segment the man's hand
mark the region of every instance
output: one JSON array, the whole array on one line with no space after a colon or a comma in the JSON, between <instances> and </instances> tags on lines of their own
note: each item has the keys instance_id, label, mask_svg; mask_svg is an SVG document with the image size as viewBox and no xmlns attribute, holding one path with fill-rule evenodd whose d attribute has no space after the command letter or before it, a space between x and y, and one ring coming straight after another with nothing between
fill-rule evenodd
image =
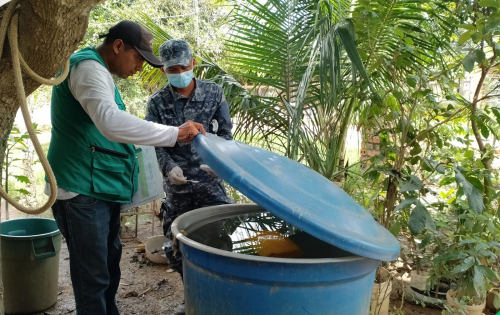
<instances>
[{"instance_id":1,"label":"man's hand","mask_svg":"<svg viewBox=\"0 0 500 315\"><path fill-rule=\"evenodd\" d=\"M201 164L200 166L200 170L201 169L207 173L211 176L217 176L215 172L207 165L205 164Z\"/></svg>"},{"instance_id":2,"label":"man's hand","mask_svg":"<svg viewBox=\"0 0 500 315\"><path fill-rule=\"evenodd\" d=\"M169 172L168 177L171 183L175 185L180 185L188 183L186 177L184 177L182 169L178 166L176 166Z\"/></svg>"},{"instance_id":3,"label":"man's hand","mask_svg":"<svg viewBox=\"0 0 500 315\"><path fill-rule=\"evenodd\" d=\"M201 133L206 136L206 133L202 124L196 123L192 121L188 120L183 124L179 127L179 131L177 140L180 142L190 142L200 133Z\"/></svg>"}]
</instances>

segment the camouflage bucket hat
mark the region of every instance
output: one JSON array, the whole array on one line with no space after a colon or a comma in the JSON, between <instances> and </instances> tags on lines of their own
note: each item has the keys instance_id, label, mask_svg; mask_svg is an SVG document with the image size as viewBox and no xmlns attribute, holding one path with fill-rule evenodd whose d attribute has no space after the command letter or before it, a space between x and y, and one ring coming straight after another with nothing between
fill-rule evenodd
<instances>
[{"instance_id":1,"label":"camouflage bucket hat","mask_svg":"<svg viewBox=\"0 0 500 315\"><path fill-rule=\"evenodd\" d=\"M189 66L190 63L193 57L192 51L189 45L186 41L178 39L173 39L165 42L160 46L159 51L159 57L165 68L168 68L176 65Z\"/></svg>"}]
</instances>

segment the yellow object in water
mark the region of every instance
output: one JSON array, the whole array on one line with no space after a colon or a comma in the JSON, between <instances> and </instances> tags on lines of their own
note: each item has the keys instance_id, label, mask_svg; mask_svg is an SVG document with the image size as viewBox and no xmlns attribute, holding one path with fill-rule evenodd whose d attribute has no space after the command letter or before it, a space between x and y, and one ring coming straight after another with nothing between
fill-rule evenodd
<instances>
[{"instance_id":1,"label":"yellow object in water","mask_svg":"<svg viewBox=\"0 0 500 315\"><path fill-rule=\"evenodd\" d=\"M264 231L260 232L257 232L257 235L247 240L251 242L251 245L255 252L260 256L269 257L292 258L297 258L302 257L304 253L292 240L287 237L276 231Z\"/></svg>"}]
</instances>

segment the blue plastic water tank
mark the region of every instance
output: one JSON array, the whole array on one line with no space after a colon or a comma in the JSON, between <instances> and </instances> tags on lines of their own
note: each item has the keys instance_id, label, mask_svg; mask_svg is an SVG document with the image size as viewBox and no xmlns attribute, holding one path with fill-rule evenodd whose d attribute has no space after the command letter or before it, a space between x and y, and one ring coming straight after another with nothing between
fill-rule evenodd
<instances>
[{"instance_id":1,"label":"blue plastic water tank","mask_svg":"<svg viewBox=\"0 0 500 315\"><path fill-rule=\"evenodd\" d=\"M276 154L235 141L228 141L211 135L195 137L194 144L199 155L218 175L258 205L223 205L195 210L178 217L172 225L173 235L179 240L183 259L186 313L192 315L237 315L284 315L303 314L368 315L376 268L382 260L390 261L397 258L400 249L399 244L392 234L375 221L371 215L342 190L321 175L301 164ZM264 211L268 211L310 235L347 253L337 258L283 258L252 256L208 246L191 238L194 232L207 225L229 218ZM187 233L186 237L180 231Z\"/></svg>"}]
</instances>

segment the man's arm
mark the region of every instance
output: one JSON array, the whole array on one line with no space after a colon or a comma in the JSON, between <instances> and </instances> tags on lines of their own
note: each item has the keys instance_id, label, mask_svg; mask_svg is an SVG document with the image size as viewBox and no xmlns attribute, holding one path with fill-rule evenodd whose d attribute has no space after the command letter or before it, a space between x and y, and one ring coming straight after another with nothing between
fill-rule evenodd
<instances>
[{"instance_id":1,"label":"man's arm","mask_svg":"<svg viewBox=\"0 0 500 315\"><path fill-rule=\"evenodd\" d=\"M126 112L119 109L116 104L114 98L114 83L110 74L102 65L93 60L85 60L80 63L71 71L69 85L71 91L73 95L80 103L100 132L109 140L115 142L126 143L164 147L170 147L175 145L179 134L179 128L145 121Z\"/></svg>"},{"instance_id":2,"label":"man's arm","mask_svg":"<svg viewBox=\"0 0 500 315\"><path fill-rule=\"evenodd\" d=\"M227 140L232 140L233 138L231 130L232 128L232 124L228 106L222 88L218 89L219 93L218 97L219 101L219 105L217 110L215 113L213 118L218 121L218 126L217 135Z\"/></svg>"},{"instance_id":3,"label":"man's arm","mask_svg":"<svg viewBox=\"0 0 500 315\"><path fill-rule=\"evenodd\" d=\"M156 147L155 149L160 169L162 170L163 176L166 177L175 166L178 166L170 156L165 147ZM157 105L151 97L147 105L145 120L151 122L160 124L162 123L159 114Z\"/></svg>"}]
</instances>

